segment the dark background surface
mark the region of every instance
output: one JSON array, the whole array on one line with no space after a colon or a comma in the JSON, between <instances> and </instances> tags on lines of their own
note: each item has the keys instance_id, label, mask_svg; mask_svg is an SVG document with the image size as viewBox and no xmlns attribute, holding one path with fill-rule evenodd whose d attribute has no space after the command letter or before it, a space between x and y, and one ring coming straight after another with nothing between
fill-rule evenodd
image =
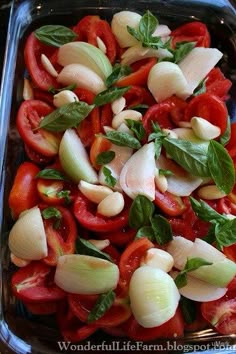
<instances>
[{"instance_id":1,"label":"dark background surface","mask_svg":"<svg viewBox=\"0 0 236 354\"><path fill-rule=\"evenodd\" d=\"M9 16L10 12L10 7L11 1L2 1L0 0L0 78L2 74L2 72L3 64L5 48L6 40L7 29Z\"/></svg>"}]
</instances>

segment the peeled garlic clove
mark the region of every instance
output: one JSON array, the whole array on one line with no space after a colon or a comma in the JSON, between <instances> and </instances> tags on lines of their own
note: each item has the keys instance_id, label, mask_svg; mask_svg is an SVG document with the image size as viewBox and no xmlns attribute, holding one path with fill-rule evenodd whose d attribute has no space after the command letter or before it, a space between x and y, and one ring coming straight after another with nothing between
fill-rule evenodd
<instances>
[{"instance_id":1,"label":"peeled garlic clove","mask_svg":"<svg viewBox=\"0 0 236 354\"><path fill-rule=\"evenodd\" d=\"M100 50L105 54L106 54L107 50L105 43L103 42L101 38L97 36L96 38L97 42L97 45Z\"/></svg>"},{"instance_id":2,"label":"peeled garlic clove","mask_svg":"<svg viewBox=\"0 0 236 354\"><path fill-rule=\"evenodd\" d=\"M44 68L48 73L54 77L57 77L58 75L57 71L55 69L50 61L47 57L46 55L42 54L41 55L41 62Z\"/></svg>"},{"instance_id":3,"label":"peeled garlic clove","mask_svg":"<svg viewBox=\"0 0 236 354\"><path fill-rule=\"evenodd\" d=\"M109 188L105 186L97 185L89 183L83 180L81 180L78 187L79 189L82 193L85 196L91 201L97 204L98 204L109 195L113 193L112 189Z\"/></svg>"},{"instance_id":4,"label":"peeled garlic clove","mask_svg":"<svg viewBox=\"0 0 236 354\"><path fill-rule=\"evenodd\" d=\"M109 246L110 244L110 243L109 239L101 240L89 239L88 241L94 245L97 249L102 250Z\"/></svg>"},{"instance_id":5,"label":"peeled garlic clove","mask_svg":"<svg viewBox=\"0 0 236 354\"><path fill-rule=\"evenodd\" d=\"M113 193L109 195L105 198L98 204L97 211L100 214L107 217L112 217L118 215L123 209L125 204L123 195L119 192L113 192Z\"/></svg>"},{"instance_id":6,"label":"peeled garlic clove","mask_svg":"<svg viewBox=\"0 0 236 354\"><path fill-rule=\"evenodd\" d=\"M204 140L209 140L217 138L221 133L221 129L217 126L212 124L205 119L204 119L200 117L192 117L191 122L191 126L196 136Z\"/></svg>"},{"instance_id":7,"label":"peeled garlic clove","mask_svg":"<svg viewBox=\"0 0 236 354\"><path fill-rule=\"evenodd\" d=\"M31 85L29 79L25 78L24 79L23 95L23 99L25 100L29 100L34 98L32 86Z\"/></svg>"},{"instance_id":8,"label":"peeled garlic clove","mask_svg":"<svg viewBox=\"0 0 236 354\"><path fill-rule=\"evenodd\" d=\"M126 103L126 101L124 97L121 97L117 99L111 103L112 112L115 114L119 114L125 107Z\"/></svg>"},{"instance_id":9,"label":"peeled garlic clove","mask_svg":"<svg viewBox=\"0 0 236 354\"><path fill-rule=\"evenodd\" d=\"M48 252L47 247L46 235L42 218L40 211L38 207L33 207L35 208L30 209L19 218L13 226L9 234L9 239L8 243L11 251L15 256L21 259L28 260L39 260L47 256Z\"/></svg>"},{"instance_id":10,"label":"peeled garlic clove","mask_svg":"<svg viewBox=\"0 0 236 354\"><path fill-rule=\"evenodd\" d=\"M112 127L117 130L122 123L126 123L125 119L132 119L130 120L140 121L142 118L142 114L139 112L134 110L128 109L129 110L124 110L119 113L113 117L112 123Z\"/></svg>"},{"instance_id":11,"label":"peeled garlic clove","mask_svg":"<svg viewBox=\"0 0 236 354\"><path fill-rule=\"evenodd\" d=\"M31 261L26 260L16 257L12 252L10 255L11 262L18 267L24 267L28 265Z\"/></svg>"},{"instance_id":12,"label":"peeled garlic clove","mask_svg":"<svg viewBox=\"0 0 236 354\"><path fill-rule=\"evenodd\" d=\"M121 48L132 46L138 43L138 42L133 36L128 33L127 29L127 25L137 30L142 16L137 13L130 11L122 11L117 13L113 16L111 23L111 27L112 31L115 36L117 41Z\"/></svg>"},{"instance_id":13,"label":"peeled garlic clove","mask_svg":"<svg viewBox=\"0 0 236 354\"><path fill-rule=\"evenodd\" d=\"M145 255L142 257L140 265L143 266L148 266L160 269L164 271L165 272L169 272L172 268L174 264L174 261L172 256L167 252L161 249L154 248L150 248L150 249L146 251Z\"/></svg>"},{"instance_id":14,"label":"peeled garlic clove","mask_svg":"<svg viewBox=\"0 0 236 354\"><path fill-rule=\"evenodd\" d=\"M168 187L168 183L167 179L165 175L161 175L160 176L159 171L160 170L156 169L155 178L155 183L158 189L163 193L167 191Z\"/></svg>"},{"instance_id":15,"label":"peeled garlic clove","mask_svg":"<svg viewBox=\"0 0 236 354\"><path fill-rule=\"evenodd\" d=\"M201 199L210 200L220 199L226 196L226 194L219 190L217 186L215 185L207 185L198 189L197 193L198 195Z\"/></svg>"},{"instance_id":16,"label":"peeled garlic clove","mask_svg":"<svg viewBox=\"0 0 236 354\"><path fill-rule=\"evenodd\" d=\"M54 95L53 102L54 106L59 107L63 106L63 105L79 101L78 97L77 96L73 91L68 90L64 90Z\"/></svg>"}]
</instances>

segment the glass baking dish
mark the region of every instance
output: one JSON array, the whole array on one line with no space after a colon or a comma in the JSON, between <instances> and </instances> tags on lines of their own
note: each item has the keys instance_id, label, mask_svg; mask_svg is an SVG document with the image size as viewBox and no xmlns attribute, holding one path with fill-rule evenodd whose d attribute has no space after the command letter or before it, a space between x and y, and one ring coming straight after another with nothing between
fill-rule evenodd
<instances>
[{"instance_id":1,"label":"glass baking dish","mask_svg":"<svg viewBox=\"0 0 236 354\"><path fill-rule=\"evenodd\" d=\"M8 196L17 167L24 158L24 150L15 126L15 118L17 109L22 99L24 69L23 50L26 37L33 30L43 24L62 24L70 26L76 23L86 14L97 14L109 20L115 12L127 9L143 13L145 9L150 9L157 16L161 23L168 25L172 28L187 21L200 20L207 24L211 34L213 47L217 46L225 55L221 61L221 68L225 75L233 81L233 86L228 104L231 119L236 120L236 11L233 5L225 0L208 1L146 0L83 0L77 1L27 0L13 2L7 38L7 44L1 89L0 118L0 144L1 148L0 159L1 181L0 219L1 231L1 267L0 338L1 339L0 352L5 353L57 353L62 352L58 343L61 339L52 317L47 316L43 317L32 315L26 312L14 298L10 289L10 278L14 268L10 262L7 244L8 232L12 225L12 221L9 208L7 204ZM188 334L183 338L176 340L157 340L152 349L134 345L133 349L141 353L147 351L159 351L180 353L214 348L214 352L236 353L236 335L228 336L219 335L209 328L202 331ZM127 351L132 349L125 348L126 338L111 337L102 332L98 332L83 343L85 351L91 349L91 345L97 345L92 351L101 351L99 344L104 343L108 346L103 348L104 352L115 352L119 350ZM80 347L69 347L66 352L84 351Z\"/></svg>"}]
</instances>

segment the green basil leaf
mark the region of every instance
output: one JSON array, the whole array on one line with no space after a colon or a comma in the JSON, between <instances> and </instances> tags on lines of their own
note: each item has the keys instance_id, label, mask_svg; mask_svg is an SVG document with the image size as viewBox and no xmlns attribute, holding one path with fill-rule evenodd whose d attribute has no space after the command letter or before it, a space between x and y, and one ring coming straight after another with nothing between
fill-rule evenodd
<instances>
[{"instance_id":1,"label":"green basil leaf","mask_svg":"<svg viewBox=\"0 0 236 354\"><path fill-rule=\"evenodd\" d=\"M227 145L228 141L229 142L231 135L231 121L229 116L228 115L227 122L227 126L225 132L221 135L219 140L220 144L224 145L223 146Z\"/></svg>"},{"instance_id":2,"label":"green basil leaf","mask_svg":"<svg viewBox=\"0 0 236 354\"><path fill-rule=\"evenodd\" d=\"M45 208L41 213L43 218L46 219L56 218L56 220L53 225L54 228L57 229L60 227L61 220L62 216L60 211L55 207L47 207L49 208Z\"/></svg>"},{"instance_id":3,"label":"green basil leaf","mask_svg":"<svg viewBox=\"0 0 236 354\"><path fill-rule=\"evenodd\" d=\"M121 146L126 146L135 149L137 149L141 148L141 144L140 144L139 140L138 140L129 134L127 133L115 131L108 131L105 137L109 140L116 145Z\"/></svg>"},{"instance_id":4,"label":"green basil leaf","mask_svg":"<svg viewBox=\"0 0 236 354\"><path fill-rule=\"evenodd\" d=\"M157 160L160 157L163 143L163 137L159 137L161 138L156 138L154 141L155 157Z\"/></svg>"},{"instance_id":5,"label":"green basil leaf","mask_svg":"<svg viewBox=\"0 0 236 354\"><path fill-rule=\"evenodd\" d=\"M227 247L231 245L236 243L236 219L226 221L224 224L217 224L215 228L215 235L218 247L221 249L224 247Z\"/></svg>"},{"instance_id":6,"label":"green basil leaf","mask_svg":"<svg viewBox=\"0 0 236 354\"><path fill-rule=\"evenodd\" d=\"M222 215L217 212L205 202L202 200L197 201L197 200L192 197L189 197L193 211L196 213L197 217L204 221L216 223L216 222L221 223L223 223L228 220L225 216Z\"/></svg>"},{"instance_id":7,"label":"green basil leaf","mask_svg":"<svg viewBox=\"0 0 236 354\"><path fill-rule=\"evenodd\" d=\"M170 176L174 175L174 173L172 171L163 169L159 169L159 175Z\"/></svg>"},{"instance_id":8,"label":"green basil leaf","mask_svg":"<svg viewBox=\"0 0 236 354\"><path fill-rule=\"evenodd\" d=\"M76 252L77 254L86 255L98 258L101 258L106 260L111 261L111 257L106 253L101 251L90 242L82 238L78 238L76 241Z\"/></svg>"},{"instance_id":9,"label":"green basil leaf","mask_svg":"<svg viewBox=\"0 0 236 354\"><path fill-rule=\"evenodd\" d=\"M147 10L145 14L142 17L139 23L139 31L143 38L147 40L149 39L155 30L158 25L158 21L156 17L148 10Z\"/></svg>"},{"instance_id":10,"label":"green basil leaf","mask_svg":"<svg viewBox=\"0 0 236 354\"><path fill-rule=\"evenodd\" d=\"M110 187L114 187L117 181L115 177L113 177L111 172L110 169L105 166L104 166L102 171L105 177L105 181Z\"/></svg>"},{"instance_id":11,"label":"green basil leaf","mask_svg":"<svg viewBox=\"0 0 236 354\"><path fill-rule=\"evenodd\" d=\"M119 98L123 96L130 88L130 86L127 86L123 87L111 87L101 92L97 95L96 96L94 100L94 104L97 106L101 106L114 101Z\"/></svg>"},{"instance_id":12,"label":"green basil leaf","mask_svg":"<svg viewBox=\"0 0 236 354\"><path fill-rule=\"evenodd\" d=\"M184 297L185 296L181 296L180 301L180 306L184 319L187 324L191 324L192 323L196 320L197 316L197 312L196 303L193 301Z\"/></svg>"},{"instance_id":13,"label":"green basil leaf","mask_svg":"<svg viewBox=\"0 0 236 354\"><path fill-rule=\"evenodd\" d=\"M55 94L61 92L65 90L69 90L72 91L76 88L76 84L73 84L68 86L63 88L57 89L52 86L49 87L48 92L53 93L51 94Z\"/></svg>"},{"instance_id":14,"label":"green basil leaf","mask_svg":"<svg viewBox=\"0 0 236 354\"><path fill-rule=\"evenodd\" d=\"M190 272L196 270L201 267L204 266L208 265L212 265L212 262L209 262L204 259L199 257L195 257L195 258L188 259L185 265L184 270L186 272Z\"/></svg>"},{"instance_id":15,"label":"green basil leaf","mask_svg":"<svg viewBox=\"0 0 236 354\"><path fill-rule=\"evenodd\" d=\"M146 197L142 195L138 195L134 200L132 203L129 213L129 224L131 228L139 229L141 227L149 224L150 222L150 218L152 215L154 211L154 206L152 202Z\"/></svg>"},{"instance_id":16,"label":"green basil leaf","mask_svg":"<svg viewBox=\"0 0 236 354\"><path fill-rule=\"evenodd\" d=\"M207 160L207 151L208 143L197 144L189 141L169 138L165 138L163 141L163 144L168 154L181 166L188 172L195 176L206 177L210 176Z\"/></svg>"},{"instance_id":17,"label":"green basil leaf","mask_svg":"<svg viewBox=\"0 0 236 354\"><path fill-rule=\"evenodd\" d=\"M140 104L136 105L129 107L129 109L136 110L142 113L146 113L144 112L150 107L146 104Z\"/></svg>"},{"instance_id":18,"label":"green basil leaf","mask_svg":"<svg viewBox=\"0 0 236 354\"><path fill-rule=\"evenodd\" d=\"M210 244L213 244L216 240L215 233L215 229L218 224L211 224L207 233L206 236L205 235L202 239L206 242Z\"/></svg>"},{"instance_id":19,"label":"green basil leaf","mask_svg":"<svg viewBox=\"0 0 236 354\"><path fill-rule=\"evenodd\" d=\"M235 173L233 160L225 148L221 144L214 140L211 140L209 144L207 156L208 158L208 167L210 171L211 176L219 189L224 193L228 194L232 191L235 181Z\"/></svg>"},{"instance_id":20,"label":"green basil leaf","mask_svg":"<svg viewBox=\"0 0 236 354\"><path fill-rule=\"evenodd\" d=\"M203 79L195 89L193 93L193 96L197 96L201 94L206 92L206 83L207 79Z\"/></svg>"},{"instance_id":21,"label":"green basil leaf","mask_svg":"<svg viewBox=\"0 0 236 354\"><path fill-rule=\"evenodd\" d=\"M41 42L47 45L57 47L63 46L62 45L73 41L77 36L77 34L67 27L59 25L45 25L35 30L34 34L37 39Z\"/></svg>"},{"instance_id":22,"label":"green basil leaf","mask_svg":"<svg viewBox=\"0 0 236 354\"><path fill-rule=\"evenodd\" d=\"M166 218L160 215L155 215L149 220L151 221L151 225L153 229L155 238L157 243L160 245L161 245L165 244L173 239L172 230L170 224Z\"/></svg>"},{"instance_id":23,"label":"green basil leaf","mask_svg":"<svg viewBox=\"0 0 236 354\"><path fill-rule=\"evenodd\" d=\"M127 30L129 34L139 41L143 42L142 41L142 38L143 40L142 36L139 31L127 25Z\"/></svg>"},{"instance_id":24,"label":"green basil leaf","mask_svg":"<svg viewBox=\"0 0 236 354\"><path fill-rule=\"evenodd\" d=\"M145 130L141 121L137 121L130 119L125 119L126 123L130 130L134 133L137 138L137 139L141 141L144 138L145 134Z\"/></svg>"},{"instance_id":25,"label":"green basil leaf","mask_svg":"<svg viewBox=\"0 0 236 354\"><path fill-rule=\"evenodd\" d=\"M42 170L36 175L36 178L48 179L59 180L67 180L67 178L64 174L59 171L55 169L50 168L46 168Z\"/></svg>"},{"instance_id":26,"label":"green basil leaf","mask_svg":"<svg viewBox=\"0 0 236 354\"><path fill-rule=\"evenodd\" d=\"M176 48L174 52L174 61L176 64L178 63L188 55L195 46L196 44L196 42L179 42L176 44Z\"/></svg>"},{"instance_id":27,"label":"green basil leaf","mask_svg":"<svg viewBox=\"0 0 236 354\"><path fill-rule=\"evenodd\" d=\"M181 288L187 285L187 276L186 272L181 272L176 276L175 280L174 280L177 287L177 288Z\"/></svg>"},{"instance_id":28,"label":"green basil leaf","mask_svg":"<svg viewBox=\"0 0 236 354\"><path fill-rule=\"evenodd\" d=\"M124 66L117 64L119 65L115 65L111 74L106 78L105 83L106 86L109 87L116 83L119 79L130 74L132 71L131 67L130 66L122 65Z\"/></svg>"},{"instance_id":29,"label":"green basil leaf","mask_svg":"<svg viewBox=\"0 0 236 354\"><path fill-rule=\"evenodd\" d=\"M147 40L143 40L143 47L147 47L155 49L162 48L164 48L164 44L161 38L161 37L150 36Z\"/></svg>"},{"instance_id":30,"label":"green basil leaf","mask_svg":"<svg viewBox=\"0 0 236 354\"><path fill-rule=\"evenodd\" d=\"M38 128L43 128L50 131L58 132L62 132L69 128L77 127L81 122L81 121L85 119L93 109L95 105L88 105L87 103L79 101L80 102L75 102L64 105L60 107L48 115L43 118L40 123Z\"/></svg>"},{"instance_id":31,"label":"green basil leaf","mask_svg":"<svg viewBox=\"0 0 236 354\"><path fill-rule=\"evenodd\" d=\"M114 302L115 298L115 294L113 290L109 290L108 292L100 295L97 300L94 307L93 307L88 316L87 322L90 323L91 323L97 320L103 316L111 307Z\"/></svg>"},{"instance_id":32,"label":"green basil leaf","mask_svg":"<svg viewBox=\"0 0 236 354\"><path fill-rule=\"evenodd\" d=\"M63 190L59 191L56 195L58 196L56 197L63 198L64 198L65 203L68 204L71 202L71 198L70 195L71 191L69 190Z\"/></svg>"},{"instance_id":33,"label":"green basil leaf","mask_svg":"<svg viewBox=\"0 0 236 354\"><path fill-rule=\"evenodd\" d=\"M115 152L110 150L109 151L105 151L100 153L100 154L97 155L96 160L96 164L100 165L104 165L107 164L112 161L115 157Z\"/></svg>"},{"instance_id":34,"label":"green basil leaf","mask_svg":"<svg viewBox=\"0 0 236 354\"><path fill-rule=\"evenodd\" d=\"M151 241L155 241L154 231L153 230L151 226L144 226L140 228L136 234L135 239L143 238L143 237L147 238Z\"/></svg>"}]
</instances>

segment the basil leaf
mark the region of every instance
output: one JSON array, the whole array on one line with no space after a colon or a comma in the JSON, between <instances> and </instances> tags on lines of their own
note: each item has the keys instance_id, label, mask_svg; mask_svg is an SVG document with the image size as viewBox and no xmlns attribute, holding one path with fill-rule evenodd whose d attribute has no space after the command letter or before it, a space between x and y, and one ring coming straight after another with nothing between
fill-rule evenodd
<instances>
[{"instance_id":1,"label":"basil leaf","mask_svg":"<svg viewBox=\"0 0 236 354\"><path fill-rule=\"evenodd\" d=\"M53 93L51 94L55 94L61 92L65 90L69 90L72 91L76 88L76 84L73 84L68 86L63 88L57 89L52 86L49 87L48 92Z\"/></svg>"},{"instance_id":2,"label":"basil leaf","mask_svg":"<svg viewBox=\"0 0 236 354\"><path fill-rule=\"evenodd\" d=\"M108 131L106 134L106 138L116 145L121 146L126 146L134 149L138 149L141 148L141 145L139 141L135 138L129 134L127 133L115 131Z\"/></svg>"},{"instance_id":3,"label":"basil leaf","mask_svg":"<svg viewBox=\"0 0 236 354\"><path fill-rule=\"evenodd\" d=\"M225 216L222 215L217 212L205 202L202 200L197 201L197 200L192 197L189 197L193 211L196 213L197 217L204 221L210 222L214 222L223 223L228 220Z\"/></svg>"},{"instance_id":4,"label":"basil leaf","mask_svg":"<svg viewBox=\"0 0 236 354\"><path fill-rule=\"evenodd\" d=\"M130 74L132 71L132 70L130 66L122 65L124 66L117 64L113 69L112 73L106 78L105 83L106 86L109 87L116 83L119 79Z\"/></svg>"},{"instance_id":5,"label":"basil leaf","mask_svg":"<svg viewBox=\"0 0 236 354\"><path fill-rule=\"evenodd\" d=\"M206 83L207 79L203 79L195 89L193 93L193 96L197 96L201 94L206 92Z\"/></svg>"},{"instance_id":6,"label":"basil leaf","mask_svg":"<svg viewBox=\"0 0 236 354\"><path fill-rule=\"evenodd\" d=\"M177 287L177 288L181 288L187 285L187 276L186 272L180 272L176 277L174 280Z\"/></svg>"},{"instance_id":7,"label":"basil leaf","mask_svg":"<svg viewBox=\"0 0 236 354\"><path fill-rule=\"evenodd\" d=\"M229 116L228 115L227 122L227 126L225 132L221 135L219 140L220 144L224 145L223 146L227 145L228 141L229 142L231 135L231 121Z\"/></svg>"},{"instance_id":8,"label":"basil leaf","mask_svg":"<svg viewBox=\"0 0 236 354\"><path fill-rule=\"evenodd\" d=\"M58 196L56 197L63 198L64 198L65 203L68 204L71 202L70 192L71 193L69 190L61 190L63 191L59 191L56 195Z\"/></svg>"},{"instance_id":9,"label":"basil leaf","mask_svg":"<svg viewBox=\"0 0 236 354\"><path fill-rule=\"evenodd\" d=\"M77 254L86 255L111 261L111 259L109 255L104 252L101 251L91 243L88 241L82 238L78 238L76 241L76 252Z\"/></svg>"},{"instance_id":10,"label":"basil leaf","mask_svg":"<svg viewBox=\"0 0 236 354\"><path fill-rule=\"evenodd\" d=\"M62 173L59 171L55 169L50 168L46 168L46 169L40 171L36 176L36 178L48 179L59 180L67 180L66 176Z\"/></svg>"},{"instance_id":11,"label":"basil leaf","mask_svg":"<svg viewBox=\"0 0 236 354\"><path fill-rule=\"evenodd\" d=\"M174 173L172 171L163 169L159 169L158 172L159 170L159 175L170 176L174 175Z\"/></svg>"},{"instance_id":12,"label":"basil leaf","mask_svg":"<svg viewBox=\"0 0 236 354\"><path fill-rule=\"evenodd\" d=\"M144 104L137 104L139 105L135 105L128 108L134 110L141 112L140 113L144 114L149 107L148 105Z\"/></svg>"},{"instance_id":13,"label":"basil leaf","mask_svg":"<svg viewBox=\"0 0 236 354\"><path fill-rule=\"evenodd\" d=\"M208 158L208 165L210 172L211 176L219 189L224 193L228 194L232 191L235 181L235 173L233 160L226 150L221 144L214 140L211 140L209 144L207 156Z\"/></svg>"},{"instance_id":14,"label":"basil leaf","mask_svg":"<svg viewBox=\"0 0 236 354\"><path fill-rule=\"evenodd\" d=\"M133 28L128 25L127 26L127 30L129 34L139 41L142 42L142 38L143 40L142 36L139 31Z\"/></svg>"},{"instance_id":15,"label":"basil leaf","mask_svg":"<svg viewBox=\"0 0 236 354\"><path fill-rule=\"evenodd\" d=\"M180 302L180 306L184 319L187 324L191 324L192 323L196 320L197 316L197 310L195 302L182 296L181 295Z\"/></svg>"},{"instance_id":16,"label":"basil leaf","mask_svg":"<svg viewBox=\"0 0 236 354\"><path fill-rule=\"evenodd\" d=\"M155 30L158 25L158 21L156 17L148 10L147 10L145 14L142 17L139 23L139 31L145 40L149 40L149 39Z\"/></svg>"},{"instance_id":17,"label":"basil leaf","mask_svg":"<svg viewBox=\"0 0 236 354\"><path fill-rule=\"evenodd\" d=\"M137 239L145 237L149 239L150 241L154 241L155 239L154 232L151 226L144 226L140 228L136 234L135 239Z\"/></svg>"},{"instance_id":18,"label":"basil leaf","mask_svg":"<svg viewBox=\"0 0 236 354\"><path fill-rule=\"evenodd\" d=\"M73 41L77 36L77 34L67 27L59 25L46 25L37 29L34 33L35 37L41 42L47 45L57 47L63 46L62 45Z\"/></svg>"},{"instance_id":19,"label":"basil leaf","mask_svg":"<svg viewBox=\"0 0 236 354\"><path fill-rule=\"evenodd\" d=\"M209 177L210 174L207 162L207 149L208 143L197 144L189 141L169 138L165 138L163 141L163 144L168 154L171 155L174 160L187 171L193 175L203 177Z\"/></svg>"},{"instance_id":20,"label":"basil leaf","mask_svg":"<svg viewBox=\"0 0 236 354\"><path fill-rule=\"evenodd\" d=\"M163 137L159 137L161 138L156 138L154 141L155 157L157 160L160 157L163 143Z\"/></svg>"},{"instance_id":21,"label":"basil leaf","mask_svg":"<svg viewBox=\"0 0 236 354\"><path fill-rule=\"evenodd\" d=\"M145 134L145 130L141 121L136 121L131 119L127 119L125 120L128 127L135 135L137 138L137 139L141 141L144 138Z\"/></svg>"},{"instance_id":22,"label":"basil leaf","mask_svg":"<svg viewBox=\"0 0 236 354\"><path fill-rule=\"evenodd\" d=\"M146 197L143 195L138 195L134 200L132 203L129 213L129 224L131 228L139 229L141 227L149 224L150 222L150 218L152 215L154 211L154 206L152 202Z\"/></svg>"},{"instance_id":23,"label":"basil leaf","mask_svg":"<svg viewBox=\"0 0 236 354\"><path fill-rule=\"evenodd\" d=\"M43 218L46 219L56 218L56 220L53 225L54 229L58 229L60 226L62 216L60 211L57 208L53 207L47 207L49 208L45 208L41 213Z\"/></svg>"},{"instance_id":24,"label":"basil leaf","mask_svg":"<svg viewBox=\"0 0 236 354\"><path fill-rule=\"evenodd\" d=\"M90 323L91 323L97 320L103 316L111 307L114 302L115 298L115 294L113 290L109 290L107 293L103 294L100 295L97 300L94 307L93 307L88 316L87 322Z\"/></svg>"},{"instance_id":25,"label":"basil leaf","mask_svg":"<svg viewBox=\"0 0 236 354\"><path fill-rule=\"evenodd\" d=\"M208 232L204 238L203 236L203 241L208 242L206 243L212 244L214 243L216 239L215 236L215 229L217 224L211 224L210 228L209 228Z\"/></svg>"},{"instance_id":26,"label":"basil leaf","mask_svg":"<svg viewBox=\"0 0 236 354\"><path fill-rule=\"evenodd\" d=\"M85 119L93 109L95 105L89 105L84 102L74 102L62 106L43 118L40 123L38 128L43 128L50 131L59 132L65 131L66 129L76 127L81 123L81 121Z\"/></svg>"},{"instance_id":27,"label":"basil leaf","mask_svg":"<svg viewBox=\"0 0 236 354\"><path fill-rule=\"evenodd\" d=\"M218 247L221 249L224 247L226 247L236 243L236 219L226 221L224 224L217 224L215 228L215 235Z\"/></svg>"},{"instance_id":28,"label":"basil leaf","mask_svg":"<svg viewBox=\"0 0 236 354\"><path fill-rule=\"evenodd\" d=\"M110 169L105 166L104 166L102 171L105 177L105 181L110 187L114 187L117 181L115 177L113 177L111 172Z\"/></svg>"},{"instance_id":29,"label":"basil leaf","mask_svg":"<svg viewBox=\"0 0 236 354\"><path fill-rule=\"evenodd\" d=\"M97 155L96 160L96 164L101 165L107 164L112 161L115 157L115 152L110 150L109 151L105 151L100 153L100 154Z\"/></svg>"},{"instance_id":30,"label":"basil leaf","mask_svg":"<svg viewBox=\"0 0 236 354\"><path fill-rule=\"evenodd\" d=\"M171 228L170 224L166 218L160 215L155 215L149 220L151 221L151 225L153 229L155 238L157 243L160 245L161 245L165 244L173 239L172 231Z\"/></svg>"},{"instance_id":31,"label":"basil leaf","mask_svg":"<svg viewBox=\"0 0 236 354\"><path fill-rule=\"evenodd\" d=\"M111 87L101 92L97 95L96 96L94 100L94 104L97 106L101 106L114 101L119 98L123 96L130 88L130 86L127 86L123 87Z\"/></svg>"},{"instance_id":32,"label":"basil leaf","mask_svg":"<svg viewBox=\"0 0 236 354\"><path fill-rule=\"evenodd\" d=\"M196 43L197 42L179 42L176 44L176 48L174 52L174 61L176 64L178 63L187 56L194 47L195 47Z\"/></svg>"}]
</instances>

